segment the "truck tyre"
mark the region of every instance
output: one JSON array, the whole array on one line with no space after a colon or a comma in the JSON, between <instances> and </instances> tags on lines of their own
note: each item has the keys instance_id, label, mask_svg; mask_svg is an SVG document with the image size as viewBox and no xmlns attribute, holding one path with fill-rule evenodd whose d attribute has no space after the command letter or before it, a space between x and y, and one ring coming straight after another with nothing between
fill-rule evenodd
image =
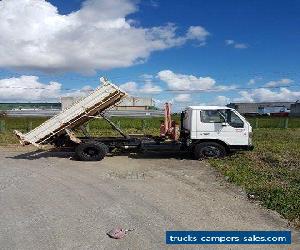
<instances>
[{"instance_id":1,"label":"truck tyre","mask_svg":"<svg viewBox=\"0 0 300 250\"><path fill-rule=\"evenodd\" d=\"M75 155L79 160L84 161L99 161L103 159L108 152L109 151L108 147L104 144L100 142L86 142L78 145L75 149Z\"/></svg>"},{"instance_id":2,"label":"truck tyre","mask_svg":"<svg viewBox=\"0 0 300 250\"><path fill-rule=\"evenodd\" d=\"M195 159L216 158L220 158L226 156L226 150L224 146L216 142L204 142L196 145L194 149L194 153Z\"/></svg>"}]
</instances>

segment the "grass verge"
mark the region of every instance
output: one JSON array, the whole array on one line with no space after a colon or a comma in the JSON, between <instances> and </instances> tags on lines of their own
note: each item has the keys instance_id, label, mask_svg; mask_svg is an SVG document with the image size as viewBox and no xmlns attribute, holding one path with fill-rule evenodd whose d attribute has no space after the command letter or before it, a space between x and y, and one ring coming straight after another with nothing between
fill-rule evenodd
<instances>
[{"instance_id":1,"label":"grass verge","mask_svg":"<svg viewBox=\"0 0 300 250\"><path fill-rule=\"evenodd\" d=\"M300 129L259 129L254 131L254 140L255 150L251 152L238 153L222 159L216 159L210 160L211 164L227 177L229 181L234 183L244 188L250 198L257 199L266 207L277 211L284 217L293 223L296 227L300 228Z\"/></svg>"}]
</instances>

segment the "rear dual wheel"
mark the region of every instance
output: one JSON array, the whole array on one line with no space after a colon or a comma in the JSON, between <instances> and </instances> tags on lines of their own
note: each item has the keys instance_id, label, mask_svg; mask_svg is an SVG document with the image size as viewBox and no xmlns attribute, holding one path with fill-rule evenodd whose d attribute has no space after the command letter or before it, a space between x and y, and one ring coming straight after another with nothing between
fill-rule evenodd
<instances>
[{"instance_id":1,"label":"rear dual wheel","mask_svg":"<svg viewBox=\"0 0 300 250\"><path fill-rule=\"evenodd\" d=\"M108 147L104 144L100 142L83 142L85 143L80 143L75 149L75 154L76 158L82 161L99 161L103 159L109 151Z\"/></svg>"}]
</instances>

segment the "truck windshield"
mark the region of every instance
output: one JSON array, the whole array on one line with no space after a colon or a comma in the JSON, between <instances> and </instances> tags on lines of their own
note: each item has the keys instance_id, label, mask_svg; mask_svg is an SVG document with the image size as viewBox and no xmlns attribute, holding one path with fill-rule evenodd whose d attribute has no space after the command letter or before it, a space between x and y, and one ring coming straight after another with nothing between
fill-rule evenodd
<instances>
[{"instance_id":1,"label":"truck windshield","mask_svg":"<svg viewBox=\"0 0 300 250\"><path fill-rule=\"evenodd\" d=\"M244 126L244 122L240 119L238 115L235 114L232 110L228 109L224 110L223 109L223 113L225 117L228 124L233 127L238 128L243 128Z\"/></svg>"}]
</instances>

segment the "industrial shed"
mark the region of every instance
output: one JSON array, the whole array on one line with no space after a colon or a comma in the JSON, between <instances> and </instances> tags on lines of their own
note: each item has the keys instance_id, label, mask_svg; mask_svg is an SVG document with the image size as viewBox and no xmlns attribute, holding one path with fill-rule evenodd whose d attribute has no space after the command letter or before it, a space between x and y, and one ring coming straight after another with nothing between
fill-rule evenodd
<instances>
[{"instance_id":1,"label":"industrial shed","mask_svg":"<svg viewBox=\"0 0 300 250\"><path fill-rule=\"evenodd\" d=\"M239 113L246 115L259 115L277 113L286 113L290 112L291 106L295 102L260 102L258 103L231 103L227 105L228 107L236 109Z\"/></svg>"},{"instance_id":2,"label":"industrial shed","mask_svg":"<svg viewBox=\"0 0 300 250\"><path fill-rule=\"evenodd\" d=\"M293 116L300 117L300 101L298 100L297 102L291 105L290 114L290 116Z\"/></svg>"},{"instance_id":3,"label":"industrial shed","mask_svg":"<svg viewBox=\"0 0 300 250\"><path fill-rule=\"evenodd\" d=\"M143 111L147 110L156 109L155 106L155 101L151 98L145 98L129 96L125 98L114 107L110 110L130 111ZM63 97L61 98L61 102L62 110L63 110L67 108L73 104L75 102L81 99L82 98L76 97Z\"/></svg>"}]
</instances>

